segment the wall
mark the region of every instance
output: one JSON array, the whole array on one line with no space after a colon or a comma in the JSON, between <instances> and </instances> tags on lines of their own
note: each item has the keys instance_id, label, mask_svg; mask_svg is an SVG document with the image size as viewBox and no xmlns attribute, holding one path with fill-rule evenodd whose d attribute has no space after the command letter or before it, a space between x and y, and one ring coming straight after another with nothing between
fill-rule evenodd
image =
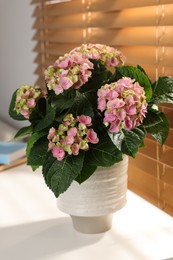
<instances>
[{"instance_id":1,"label":"wall","mask_svg":"<svg viewBox=\"0 0 173 260\"><path fill-rule=\"evenodd\" d=\"M12 93L14 92L14 90L23 84L33 84L36 80L36 76L33 74L36 67L34 63L35 53L32 51L36 43L32 39L34 32L32 28L34 21L32 14L35 7L30 4L32 0L14 0L10 1L4 0L0 0L0 118L14 126L19 127L27 124L23 122L15 121L9 117L8 113L8 109Z\"/></svg>"}]
</instances>

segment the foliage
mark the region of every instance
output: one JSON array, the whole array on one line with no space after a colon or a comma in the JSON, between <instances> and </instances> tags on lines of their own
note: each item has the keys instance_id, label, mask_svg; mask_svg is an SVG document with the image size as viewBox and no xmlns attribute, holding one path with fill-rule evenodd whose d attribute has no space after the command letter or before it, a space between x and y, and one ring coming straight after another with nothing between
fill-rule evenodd
<instances>
[{"instance_id":1,"label":"foliage","mask_svg":"<svg viewBox=\"0 0 173 260\"><path fill-rule=\"evenodd\" d=\"M54 65L49 66L45 72L45 78L47 93L43 92L40 88L33 86L22 86L13 93L9 109L9 113L12 118L16 120L28 120L29 126L21 128L15 136L15 138L22 138L28 136L27 154L27 163L35 170L42 165L43 176L47 185L54 193L56 197L68 189L72 182L75 181L82 183L91 176L98 166L108 167L122 160L122 154L134 157L143 143L146 134L150 134L162 145L165 141L169 132L169 123L164 113L159 111L158 107L158 103L173 103L173 78L164 76L152 83L146 73L141 66L124 66L125 58L121 52L105 45L95 44L85 44L58 58Z\"/></svg>"}]
</instances>

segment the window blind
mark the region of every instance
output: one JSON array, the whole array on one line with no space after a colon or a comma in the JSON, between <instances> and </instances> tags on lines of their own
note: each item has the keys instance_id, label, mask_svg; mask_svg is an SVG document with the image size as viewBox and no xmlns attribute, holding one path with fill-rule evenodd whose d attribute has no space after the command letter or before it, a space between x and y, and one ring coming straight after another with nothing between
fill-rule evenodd
<instances>
[{"instance_id":1,"label":"window blind","mask_svg":"<svg viewBox=\"0 0 173 260\"><path fill-rule=\"evenodd\" d=\"M107 0L73 0L69 1L33 0L32 3L36 5L34 14L35 20L34 28L36 31L34 38L37 42L34 51L38 52L35 61L38 65L36 72L38 76L37 84L40 85L44 82L43 73L46 67L53 63L59 56L84 43L100 43L110 45L121 50L127 56L127 63L133 65L140 64L154 81L161 75L173 75L173 0L133 0L129 1L123 0L109 0L109 4ZM129 188L130 188L167 212L173 214L173 159L173 125L173 106L164 104L160 107L166 114L170 121L171 129L170 134L165 144L161 148L149 135L145 140L145 148L141 148L135 160L130 158L129 173Z\"/></svg>"}]
</instances>

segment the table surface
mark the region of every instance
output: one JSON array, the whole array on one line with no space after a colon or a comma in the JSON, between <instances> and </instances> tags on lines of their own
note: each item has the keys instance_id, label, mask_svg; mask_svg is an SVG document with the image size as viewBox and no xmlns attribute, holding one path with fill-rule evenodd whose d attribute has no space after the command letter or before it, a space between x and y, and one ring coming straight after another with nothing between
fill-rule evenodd
<instances>
[{"instance_id":1,"label":"table surface","mask_svg":"<svg viewBox=\"0 0 173 260\"><path fill-rule=\"evenodd\" d=\"M79 233L73 229L71 220L69 216L59 211L56 206L56 200L53 194L45 184L40 170L33 173L29 166L23 165L0 173L0 259L5 260L67 260L71 259L82 260L154 260L173 258L173 218L131 192L127 191L127 203L125 207L114 214L113 221L113 226L111 230L105 233L91 235Z\"/></svg>"}]
</instances>

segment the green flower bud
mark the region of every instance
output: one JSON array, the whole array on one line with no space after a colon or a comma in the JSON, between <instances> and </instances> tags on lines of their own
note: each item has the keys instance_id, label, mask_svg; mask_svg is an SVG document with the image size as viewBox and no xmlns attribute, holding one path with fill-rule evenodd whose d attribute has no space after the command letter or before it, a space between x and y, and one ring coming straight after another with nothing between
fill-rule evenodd
<instances>
[{"instance_id":1,"label":"green flower bud","mask_svg":"<svg viewBox=\"0 0 173 260\"><path fill-rule=\"evenodd\" d=\"M72 152L71 145L64 145L62 146L64 150L65 151L70 155L72 155Z\"/></svg>"},{"instance_id":2,"label":"green flower bud","mask_svg":"<svg viewBox=\"0 0 173 260\"><path fill-rule=\"evenodd\" d=\"M83 123L79 123L78 127L79 131L81 130L85 130L87 128L85 124Z\"/></svg>"},{"instance_id":3,"label":"green flower bud","mask_svg":"<svg viewBox=\"0 0 173 260\"><path fill-rule=\"evenodd\" d=\"M86 140L82 140L79 144L81 150L88 150L89 148L88 142Z\"/></svg>"},{"instance_id":4,"label":"green flower bud","mask_svg":"<svg viewBox=\"0 0 173 260\"><path fill-rule=\"evenodd\" d=\"M66 121L70 121L70 122L74 121L74 118L72 114L68 114L64 117L63 121L65 122Z\"/></svg>"}]
</instances>

